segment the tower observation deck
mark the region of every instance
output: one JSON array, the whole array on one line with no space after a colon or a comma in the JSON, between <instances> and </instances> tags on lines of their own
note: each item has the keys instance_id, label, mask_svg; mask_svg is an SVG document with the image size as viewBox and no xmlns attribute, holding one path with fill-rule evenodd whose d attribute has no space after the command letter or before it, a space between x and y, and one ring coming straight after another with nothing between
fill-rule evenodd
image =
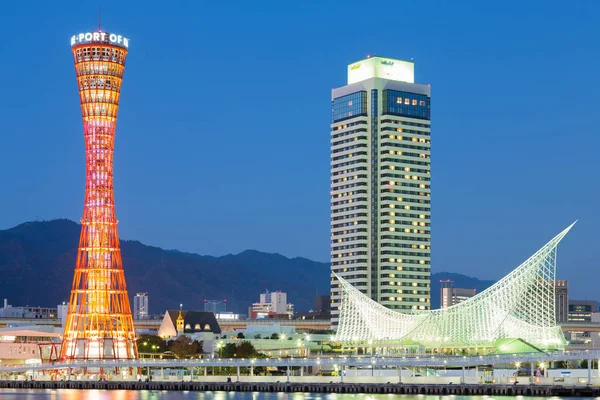
<instances>
[{"instance_id":1,"label":"tower observation deck","mask_svg":"<svg viewBox=\"0 0 600 400\"><path fill-rule=\"evenodd\" d=\"M60 359L134 359L138 357L133 323L122 263L115 212L113 178L113 163L115 131L122 81L129 44L129 40L123 36L106 32L99 31L78 34L70 38L75 67L83 120L86 158L86 184L81 233L72 288L61 349Z\"/></svg>"}]
</instances>

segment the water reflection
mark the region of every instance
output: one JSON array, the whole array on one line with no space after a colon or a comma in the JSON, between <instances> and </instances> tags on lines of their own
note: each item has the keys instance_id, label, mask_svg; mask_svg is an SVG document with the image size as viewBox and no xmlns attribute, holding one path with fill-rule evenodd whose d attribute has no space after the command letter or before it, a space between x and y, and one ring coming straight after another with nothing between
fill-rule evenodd
<instances>
[{"instance_id":1,"label":"water reflection","mask_svg":"<svg viewBox=\"0 0 600 400\"><path fill-rule=\"evenodd\" d=\"M238 400L385 400L395 399L404 400L506 400L512 399L523 400L523 396L438 396L416 395L364 394L331 394L309 393L293 393L223 392L157 391L145 390L141 391L119 390L86 390L66 389L54 390L0 389L0 399L5 400L130 400ZM570 399L566 397L552 397L551 400L559 400ZM530 397L531 400L548 400L543 397ZM578 396L578 400L587 399Z\"/></svg>"}]
</instances>

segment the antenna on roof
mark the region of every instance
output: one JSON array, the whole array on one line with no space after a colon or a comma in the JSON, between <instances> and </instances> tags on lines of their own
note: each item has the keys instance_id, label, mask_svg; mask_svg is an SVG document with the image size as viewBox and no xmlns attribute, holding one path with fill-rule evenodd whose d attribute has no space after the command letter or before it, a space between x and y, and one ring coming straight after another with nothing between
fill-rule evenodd
<instances>
[{"instance_id":1,"label":"antenna on roof","mask_svg":"<svg viewBox=\"0 0 600 400\"><path fill-rule=\"evenodd\" d=\"M98 5L98 31L101 32L101 18L100 9L100 5Z\"/></svg>"}]
</instances>

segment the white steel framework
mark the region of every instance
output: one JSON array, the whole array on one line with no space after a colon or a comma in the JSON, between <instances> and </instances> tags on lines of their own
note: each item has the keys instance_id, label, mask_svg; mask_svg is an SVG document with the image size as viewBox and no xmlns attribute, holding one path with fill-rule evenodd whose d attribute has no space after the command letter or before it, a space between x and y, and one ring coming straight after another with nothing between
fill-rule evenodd
<instances>
[{"instance_id":1,"label":"white steel framework","mask_svg":"<svg viewBox=\"0 0 600 400\"><path fill-rule=\"evenodd\" d=\"M408 313L402 313L385 308L365 295L341 277L336 276L341 285L342 294L339 325L336 335L337 341L362 343L370 341L418 343L428 347L494 347L497 339L519 339L541 349L562 348L566 342L563 334L555 319L555 281L557 245L572 227L573 223L550 241L516 269L492 286L462 303L443 309L427 311L414 310Z\"/></svg>"}]
</instances>

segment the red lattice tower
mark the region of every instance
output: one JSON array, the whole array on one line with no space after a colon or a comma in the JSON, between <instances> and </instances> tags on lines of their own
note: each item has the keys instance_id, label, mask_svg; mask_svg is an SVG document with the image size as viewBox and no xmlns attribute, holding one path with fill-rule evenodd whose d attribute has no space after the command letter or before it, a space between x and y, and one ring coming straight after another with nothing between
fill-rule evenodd
<instances>
[{"instance_id":1,"label":"red lattice tower","mask_svg":"<svg viewBox=\"0 0 600 400\"><path fill-rule=\"evenodd\" d=\"M99 31L72 36L71 40L81 104L86 152L86 188L80 240L72 288L61 349L60 359L133 359L138 357L133 322L123 269L115 213L113 179L113 160L115 131L121 87L128 45L128 40L122 36Z\"/></svg>"}]
</instances>

